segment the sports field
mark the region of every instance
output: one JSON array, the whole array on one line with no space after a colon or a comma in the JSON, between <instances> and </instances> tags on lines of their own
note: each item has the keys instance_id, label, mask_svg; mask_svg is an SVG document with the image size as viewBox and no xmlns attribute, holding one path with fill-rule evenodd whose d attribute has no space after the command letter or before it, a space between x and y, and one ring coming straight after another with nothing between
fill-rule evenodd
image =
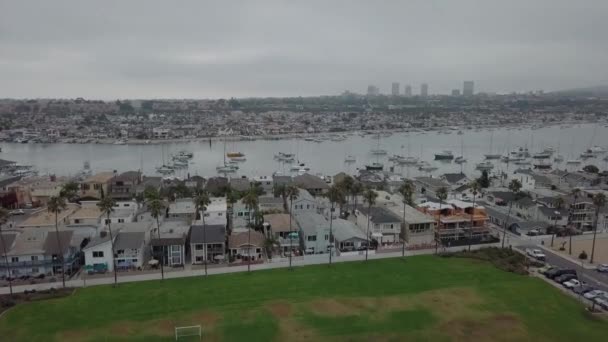
<instances>
[{"instance_id":1,"label":"sports field","mask_svg":"<svg viewBox=\"0 0 608 342\"><path fill-rule=\"evenodd\" d=\"M47 301L30 303L13 308L0 321L0 341L174 341L174 326L203 324L205 341L340 341L391 341L395 340L422 341L605 341L608 334L608 321L588 315L579 303L539 279L504 272L484 262L465 259L418 256L405 259L392 259L302 267L291 271L283 269L197 278L190 278L122 284L118 287L102 286L78 290L74 296Z\"/></svg>"}]
</instances>

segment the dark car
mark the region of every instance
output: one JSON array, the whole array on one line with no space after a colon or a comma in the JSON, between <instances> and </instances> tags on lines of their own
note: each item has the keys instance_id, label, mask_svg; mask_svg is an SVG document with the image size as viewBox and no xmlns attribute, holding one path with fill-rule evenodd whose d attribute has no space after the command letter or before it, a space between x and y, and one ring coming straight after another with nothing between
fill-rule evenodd
<instances>
[{"instance_id":1,"label":"dark car","mask_svg":"<svg viewBox=\"0 0 608 342\"><path fill-rule=\"evenodd\" d=\"M561 284L561 283L577 278L576 274L566 273L568 274L564 274L554 277L556 278L553 278L554 281Z\"/></svg>"},{"instance_id":2,"label":"dark car","mask_svg":"<svg viewBox=\"0 0 608 342\"><path fill-rule=\"evenodd\" d=\"M547 272L545 275L549 278L553 279L560 276L567 274L572 274L576 276L577 274L577 272L575 270L571 269L555 269Z\"/></svg>"},{"instance_id":3,"label":"dark car","mask_svg":"<svg viewBox=\"0 0 608 342\"><path fill-rule=\"evenodd\" d=\"M588 285L582 285L574 288L573 287L573 292L577 294L581 294L581 295L590 291L596 289Z\"/></svg>"}]
</instances>

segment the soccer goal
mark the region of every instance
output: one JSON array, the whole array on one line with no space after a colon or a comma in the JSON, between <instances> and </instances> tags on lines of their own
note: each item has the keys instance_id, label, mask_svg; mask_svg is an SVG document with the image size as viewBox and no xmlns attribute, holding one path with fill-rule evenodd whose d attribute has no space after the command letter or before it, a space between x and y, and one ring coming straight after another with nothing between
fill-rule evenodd
<instances>
[{"instance_id":1,"label":"soccer goal","mask_svg":"<svg viewBox=\"0 0 608 342\"><path fill-rule=\"evenodd\" d=\"M200 325L196 325L194 326L175 327L175 335L176 341L180 339L181 338L198 336L200 341L202 338L202 326Z\"/></svg>"}]
</instances>

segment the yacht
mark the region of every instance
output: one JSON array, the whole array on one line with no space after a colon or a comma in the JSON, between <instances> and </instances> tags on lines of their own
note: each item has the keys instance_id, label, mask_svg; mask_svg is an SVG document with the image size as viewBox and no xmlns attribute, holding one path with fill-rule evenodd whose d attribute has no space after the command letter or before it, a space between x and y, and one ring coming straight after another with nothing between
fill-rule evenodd
<instances>
[{"instance_id":1,"label":"yacht","mask_svg":"<svg viewBox=\"0 0 608 342\"><path fill-rule=\"evenodd\" d=\"M230 158L239 157L244 157L245 155L244 153L240 152L228 152L227 154L226 152L226 156Z\"/></svg>"},{"instance_id":2,"label":"yacht","mask_svg":"<svg viewBox=\"0 0 608 342\"><path fill-rule=\"evenodd\" d=\"M454 161L457 164L462 164L467 162L467 160L463 157L465 156L459 156L455 158Z\"/></svg>"},{"instance_id":3,"label":"yacht","mask_svg":"<svg viewBox=\"0 0 608 342\"><path fill-rule=\"evenodd\" d=\"M156 168L156 171L159 173L164 175L173 173L174 171L174 169L166 165L162 165L162 166Z\"/></svg>"},{"instance_id":4,"label":"yacht","mask_svg":"<svg viewBox=\"0 0 608 342\"><path fill-rule=\"evenodd\" d=\"M452 151L449 151L447 150L440 153L436 153L435 156L435 160L453 160L454 158Z\"/></svg>"},{"instance_id":5,"label":"yacht","mask_svg":"<svg viewBox=\"0 0 608 342\"><path fill-rule=\"evenodd\" d=\"M284 162L291 161L295 160L295 155L291 153L286 153L280 152L277 154L275 154L274 158Z\"/></svg>"},{"instance_id":6,"label":"yacht","mask_svg":"<svg viewBox=\"0 0 608 342\"><path fill-rule=\"evenodd\" d=\"M556 155L558 156L554 157L554 162L559 163L563 162L564 161L564 157L561 155Z\"/></svg>"},{"instance_id":7,"label":"yacht","mask_svg":"<svg viewBox=\"0 0 608 342\"><path fill-rule=\"evenodd\" d=\"M494 165L490 162L481 162L476 165L476 169L482 171L488 171L493 169L494 167Z\"/></svg>"},{"instance_id":8,"label":"yacht","mask_svg":"<svg viewBox=\"0 0 608 342\"><path fill-rule=\"evenodd\" d=\"M374 162L365 166L366 170L371 171L382 171L383 169L383 164L378 162Z\"/></svg>"},{"instance_id":9,"label":"yacht","mask_svg":"<svg viewBox=\"0 0 608 342\"><path fill-rule=\"evenodd\" d=\"M551 169L552 165L550 163L542 161L538 161L538 162L533 163L534 169L545 170Z\"/></svg>"},{"instance_id":10,"label":"yacht","mask_svg":"<svg viewBox=\"0 0 608 342\"><path fill-rule=\"evenodd\" d=\"M514 164L517 165L523 166L530 165L531 165L531 161L527 159L523 159L521 160L515 161Z\"/></svg>"},{"instance_id":11,"label":"yacht","mask_svg":"<svg viewBox=\"0 0 608 342\"><path fill-rule=\"evenodd\" d=\"M583 162L579 159L571 159L566 161L566 164L573 165L579 165Z\"/></svg>"},{"instance_id":12,"label":"yacht","mask_svg":"<svg viewBox=\"0 0 608 342\"><path fill-rule=\"evenodd\" d=\"M383 149L372 149L371 152L372 154L377 155L386 155L387 153L387 151Z\"/></svg>"},{"instance_id":13,"label":"yacht","mask_svg":"<svg viewBox=\"0 0 608 342\"><path fill-rule=\"evenodd\" d=\"M533 154L532 158L537 159L548 159L551 157L551 153L550 152L545 150L545 151Z\"/></svg>"},{"instance_id":14,"label":"yacht","mask_svg":"<svg viewBox=\"0 0 608 342\"><path fill-rule=\"evenodd\" d=\"M422 171L426 172L430 172L434 171L438 169L438 167L432 165L427 162L423 162L425 161L419 163L419 170Z\"/></svg>"},{"instance_id":15,"label":"yacht","mask_svg":"<svg viewBox=\"0 0 608 342\"><path fill-rule=\"evenodd\" d=\"M345 162L347 163L351 163L356 162L356 157L352 155L347 155L345 158Z\"/></svg>"},{"instance_id":16,"label":"yacht","mask_svg":"<svg viewBox=\"0 0 608 342\"><path fill-rule=\"evenodd\" d=\"M394 162L398 162L404 159L404 157L396 154L393 155L389 157L388 156L388 160Z\"/></svg>"},{"instance_id":17,"label":"yacht","mask_svg":"<svg viewBox=\"0 0 608 342\"><path fill-rule=\"evenodd\" d=\"M590 148L590 149L593 153L597 154L601 154L606 153L606 150L602 147L596 145Z\"/></svg>"},{"instance_id":18,"label":"yacht","mask_svg":"<svg viewBox=\"0 0 608 342\"><path fill-rule=\"evenodd\" d=\"M582 153L580 157L584 159L593 158L595 157L595 153L590 149L587 149L586 151Z\"/></svg>"},{"instance_id":19,"label":"yacht","mask_svg":"<svg viewBox=\"0 0 608 342\"><path fill-rule=\"evenodd\" d=\"M216 169L219 173L232 173L237 171L239 166L227 164L222 166L217 166Z\"/></svg>"},{"instance_id":20,"label":"yacht","mask_svg":"<svg viewBox=\"0 0 608 342\"><path fill-rule=\"evenodd\" d=\"M501 157L501 155L499 154L486 154L484 155L485 159L489 160L493 160L500 159Z\"/></svg>"},{"instance_id":21,"label":"yacht","mask_svg":"<svg viewBox=\"0 0 608 342\"><path fill-rule=\"evenodd\" d=\"M410 165L416 165L418 162L419 161L418 158L414 157L404 157L398 161L399 164Z\"/></svg>"},{"instance_id":22,"label":"yacht","mask_svg":"<svg viewBox=\"0 0 608 342\"><path fill-rule=\"evenodd\" d=\"M242 162L246 161L246 157L242 156L240 157L229 157L230 160L236 162Z\"/></svg>"}]
</instances>

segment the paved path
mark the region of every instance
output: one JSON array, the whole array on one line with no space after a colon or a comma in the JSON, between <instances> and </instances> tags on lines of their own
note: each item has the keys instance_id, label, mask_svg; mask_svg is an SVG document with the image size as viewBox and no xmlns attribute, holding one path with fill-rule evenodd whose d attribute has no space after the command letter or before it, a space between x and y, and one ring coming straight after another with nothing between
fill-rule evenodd
<instances>
[{"instance_id":1,"label":"paved path","mask_svg":"<svg viewBox=\"0 0 608 342\"><path fill-rule=\"evenodd\" d=\"M82 279L77 279L66 281L66 287L82 287L112 284L114 280L112 273L105 277L98 277L87 279L85 275ZM293 261L292 265L295 267L328 263L329 254L322 254L320 255L309 255ZM118 282L123 283L154 280L159 280L161 276L160 271L155 273L128 275L118 275ZM53 288L59 288L63 285L60 280L59 282L12 286L15 293L34 289L38 291ZM198 276L204 276L204 269L197 269L173 270L165 272L165 279ZM208 268L208 275L221 274L243 272L247 272L247 265L243 266L217 267ZM283 261L251 265L251 270L256 271L269 269L288 268L289 266L287 259ZM366 260L364 253L360 255L350 256L333 257L332 261L337 263ZM375 259L396 258L402 256L401 252L369 254L369 259ZM432 254L436 253L434 249L425 249L427 250L408 251L404 252L406 257L415 255ZM499 244L472 245L472 249L477 249L490 246L499 246ZM440 249L440 251L460 251L464 247L451 247L453 248ZM0 288L0 294L5 294L9 293L9 286Z\"/></svg>"}]
</instances>

